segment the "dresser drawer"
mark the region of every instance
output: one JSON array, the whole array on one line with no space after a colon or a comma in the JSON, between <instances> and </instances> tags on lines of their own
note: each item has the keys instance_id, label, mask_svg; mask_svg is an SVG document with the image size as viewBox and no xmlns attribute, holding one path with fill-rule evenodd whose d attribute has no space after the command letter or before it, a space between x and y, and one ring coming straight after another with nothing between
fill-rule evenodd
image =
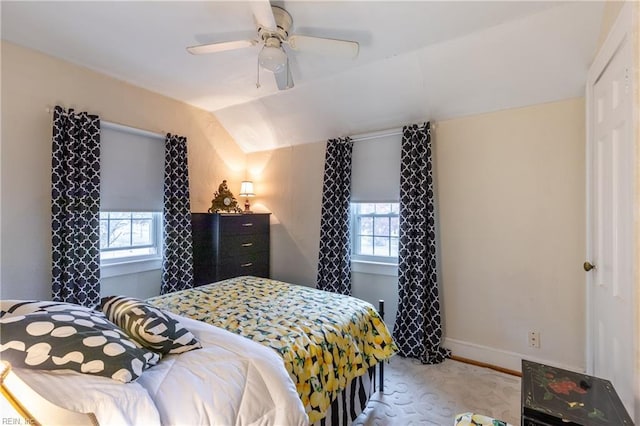
<instances>
[{"instance_id":1,"label":"dresser drawer","mask_svg":"<svg viewBox=\"0 0 640 426\"><path fill-rule=\"evenodd\" d=\"M193 258L194 270L194 285L201 285L225 279L243 275L250 275L269 278L269 255L270 225L269 214L262 213L246 214L222 214L192 213Z\"/></svg>"},{"instance_id":2,"label":"dresser drawer","mask_svg":"<svg viewBox=\"0 0 640 426\"><path fill-rule=\"evenodd\" d=\"M219 219L220 221L220 237L247 234L261 234L269 232L269 219L268 215L260 215L246 214L244 215L221 215Z\"/></svg>"},{"instance_id":3,"label":"dresser drawer","mask_svg":"<svg viewBox=\"0 0 640 426\"><path fill-rule=\"evenodd\" d=\"M262 277L269 277L269 263L264 261L268 258L268 252L257 252L239 256L222 259L220 260L217 279L220 280L243 275L252 275Z\"/></svg>"},{"instance_id":4,"label":"dresser drawer","mask_svg":"<svg viewBox=\"0 0 640 426\"><path fill-rule=\"evenodd\" d=\"M252 253L269 251L269 233L263 233L261 234L243 234L231 236L224 236L220 238L219 251L218 255L220 259L231 257L240 256Z\"/></svg>"}]
</instances>

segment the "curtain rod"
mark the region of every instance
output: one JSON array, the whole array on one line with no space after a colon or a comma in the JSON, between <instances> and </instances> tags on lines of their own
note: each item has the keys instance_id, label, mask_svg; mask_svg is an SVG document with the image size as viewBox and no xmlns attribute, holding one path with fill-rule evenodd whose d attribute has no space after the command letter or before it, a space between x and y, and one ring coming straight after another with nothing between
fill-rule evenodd
<instances>
[{"instance_id":1,"label":"curtain rod","mask_svg":"<svg viewBox=\"0 0 640 426\"><path fill-rule=\"evenodd\" d=\"M142 129L119 123L107 121L100 118L101 126L102 127L109 129L115 130L147 137L157 139L165 140L166 135L160 133L156 133L148 130ZM53 112L53 108L47 107L46 112L50 114Z\"/></svg>"},{"instance_id":2,"label":"curtain rod","mask_svg":"<svg viewBox=\"0 0 640 426\"><path fill-rule=\"evenodd\" d=\"M395 128L393 129L389 129L371 132L361 134L352 136L351 139L354 142L380 138L389 136L402 135L402 128Z\"/></svg>"},{"instance_id":3,"label":"curtain rod","mask_svg":"<svg viewBox=\"0 0 640 426\"><path fill-rule=\"evenodd\" d=\"M391 136L401 135L402 133L403 127L387 129L365 133L355 135L351 136L351 140L355 142L368 140ZM431 122L430 126L431 130L435 130L436 126L435 122Z\"/></svg>"}]
</instances>

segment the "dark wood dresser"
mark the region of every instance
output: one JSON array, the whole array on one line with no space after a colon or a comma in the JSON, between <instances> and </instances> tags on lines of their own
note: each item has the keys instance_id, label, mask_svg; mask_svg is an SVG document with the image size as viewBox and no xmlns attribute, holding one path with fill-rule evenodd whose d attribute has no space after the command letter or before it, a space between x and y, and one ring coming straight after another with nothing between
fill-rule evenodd
<instances>
[{"instance_id":1,"label":"dark wood dresser","mask_svg":"<svg viewBox=\"0 0 640 426\"><path fill-rule=\"evenodd\" d=\"M192 213L192 227L194 274L194 285L197 286L242 275L250 275L269 278L269 268L270 254L269 250L270 236L269 213L237 214L211 213Z\"/></svg>"}]
</instances>

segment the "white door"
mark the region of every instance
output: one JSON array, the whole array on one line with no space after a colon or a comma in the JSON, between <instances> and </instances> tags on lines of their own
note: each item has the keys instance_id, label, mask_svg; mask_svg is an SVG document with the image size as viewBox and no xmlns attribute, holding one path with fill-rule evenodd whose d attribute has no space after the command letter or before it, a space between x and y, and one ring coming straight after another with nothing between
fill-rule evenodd
<instances>
[{"instance_id":1,"label":"white door","mask_svg":"<svg viewBox=\"0 0 640 426\"><path fill-rule=\"evenodd\" d=\"M610 379L632 418L635 414L634 396L637 391L638 381L635 350L638 339L635 323L634 240L634 167L635 163L633 101L633 61L631 32L614 28L591 70L588 91L588 119L589 133L587 169L589 210L588 215L588 262L596 266L587 274L588 326L587 370L590 375ZM631 13L630 9L624 8L621 13ZM585 271L591 266L585 262Z\"/></svg>"}]
</instances>

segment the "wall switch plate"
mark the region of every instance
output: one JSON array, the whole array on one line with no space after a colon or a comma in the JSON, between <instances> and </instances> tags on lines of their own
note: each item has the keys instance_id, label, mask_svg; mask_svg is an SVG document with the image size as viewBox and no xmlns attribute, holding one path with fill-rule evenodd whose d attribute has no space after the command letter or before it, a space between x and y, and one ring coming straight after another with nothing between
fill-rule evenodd
<instances>
[{"instance_id":1,"label":"wall switch plate","mask_svg":"<svg viewBox=\"0 0 640 426\"><path fill-rule=\"evenodd\" d=\"M540 349L540 333L537 331L529 331L528 336L529 347Z\"/></svg>"}]
</instances>

